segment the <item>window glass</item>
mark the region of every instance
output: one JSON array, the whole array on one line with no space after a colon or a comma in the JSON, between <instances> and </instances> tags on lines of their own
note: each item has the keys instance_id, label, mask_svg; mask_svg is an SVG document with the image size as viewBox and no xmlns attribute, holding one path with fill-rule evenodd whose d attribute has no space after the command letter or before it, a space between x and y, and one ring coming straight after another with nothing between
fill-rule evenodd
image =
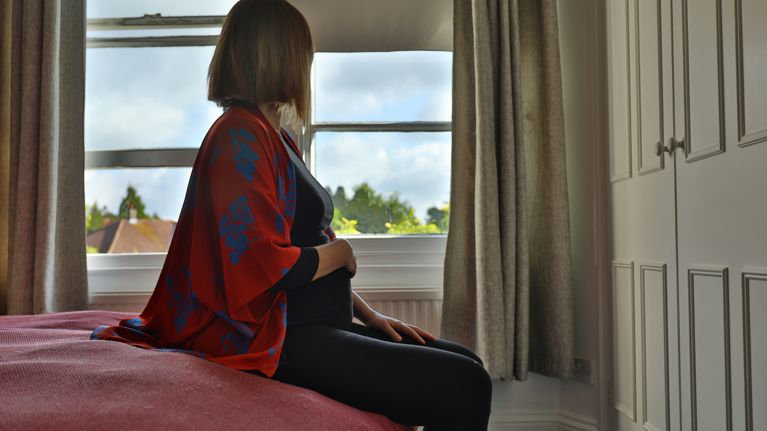
<instances>
[{"instance_id":1,"label":"window glass","mask_svg":"<svg viewBox=\"0 0 767 431\"><path fill-rule=\"evenodd\" d=\"M85 171L85 180L86 242L89 253L117 253L166 252L169 245L169 241L182 207L192 168L137 168L135 169L102 169ZM136 209L136 220L131 220L131 205ZM124 228L117 232L117 228L122 221Z\"/></svg>"},{"instance_id":2,"label":"window glass","mask_svg":"<svg viewBox=\"0 0 767 431\"><path fill-rule=\"evenodd\" d=\"M315 137L316 153L316 176L319 182L328 189L333 197L335 211L333 225L335 230L343 234L367 233L416 234L443 234L447 232L447 222L450 180L451 136L449 132L416 132L402 133L380 132L318 132Z\"/></svg>"},{"instance_id":3,"label":"window glass","mask_svg":"<svg viewBox=\"0 0 767 431\"><path fill-rule=\"evenodd\" d=\"M313 84L315 93L314 122L430 121L451 121L451 92L452 52L404 51L400 52L331 53L316 53L313 65Z\"/></svg>"},{"instance_id":4,"label":"window glass","mask_svg":"<svg viewBox=\"0 0 767 431\"><path fill-rule=\"evenodd\" d=\"M199 147L209 127L223 111L213 103L207 100L207 72L214 47L166 47L162 48L92 48L87 50L86 69L85 132L85 150L108 150L132 148L186 147Z\"/></svg>"}]
</instances>

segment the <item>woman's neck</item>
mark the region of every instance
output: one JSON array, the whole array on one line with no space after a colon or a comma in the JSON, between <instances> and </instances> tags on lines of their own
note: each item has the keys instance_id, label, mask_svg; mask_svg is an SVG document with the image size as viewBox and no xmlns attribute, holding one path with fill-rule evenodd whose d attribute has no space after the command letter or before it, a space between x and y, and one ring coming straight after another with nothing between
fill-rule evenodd
<instances>
[{"instance_id":1,"label":"woman's neck","mask_svg":"<svg viewBox=\"0 0 767 431\"><path fill-rule=\"evenodd\" d=\"M280 131L280 127L281 117L277 110L275 105L271 103L259 103L258 107L265 116L274 129L279 133Z\"/></svg>"}]
</instances>

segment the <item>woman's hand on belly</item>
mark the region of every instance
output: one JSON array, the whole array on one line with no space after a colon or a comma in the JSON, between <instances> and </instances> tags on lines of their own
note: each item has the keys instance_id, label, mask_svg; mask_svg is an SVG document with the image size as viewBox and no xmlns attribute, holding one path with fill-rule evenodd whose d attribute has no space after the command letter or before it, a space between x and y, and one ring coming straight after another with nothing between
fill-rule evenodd
<instances>
[{"instance_id":1,"label":"woman's hand on belly","mask_svg":"<svg viewBox=\"0 0 767 431\"><path fill-rule=\"evenodd\" d=\"M347 240L343 239L335 239L327 243L315 247L318 254L318 265L317 270L312 280L313 281L330 273L339 268L345 268L352 278L356 273L356 259L351 246Z\"/></svg>"}]
</instances>

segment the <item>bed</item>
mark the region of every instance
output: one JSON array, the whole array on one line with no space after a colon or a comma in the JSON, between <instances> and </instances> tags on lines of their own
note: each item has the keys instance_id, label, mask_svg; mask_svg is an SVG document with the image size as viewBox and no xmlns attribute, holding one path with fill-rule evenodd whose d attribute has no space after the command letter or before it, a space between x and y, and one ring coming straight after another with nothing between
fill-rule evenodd
<instances>
[{"instance_id":1,"label":"bed","mask_svg":"<svg viewBox=\"0 0 767 431\"><path fill-rule=\"evenodd\" d=\"M132 430L151 429L174 430L364 430L399 431L416 429L394 423L383 415L362 411L336 401L316 392L236 370L184 353L151 351L116 342L88 340L92 329L102 324L113 324L136 313L93 310L36 315L0 316L0 429L17 430L51 429L64 430Z\"/></svg>"}]
</instances>

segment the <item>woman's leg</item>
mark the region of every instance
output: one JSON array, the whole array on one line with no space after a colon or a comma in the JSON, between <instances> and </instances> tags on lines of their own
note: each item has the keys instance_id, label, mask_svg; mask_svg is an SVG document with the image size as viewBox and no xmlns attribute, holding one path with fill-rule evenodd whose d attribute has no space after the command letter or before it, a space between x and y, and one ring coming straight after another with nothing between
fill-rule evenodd
<instances>
[{"instance_id":1,"label":"woman's leg","mask_svg":"<svg viewBox=\"0 0 767 431\"><path fill-rule=\"evenodd\" d=\"M385 341L431 347L464 355L483 365L482 360L471 350L460 344L446 339L438 338L435 340L425 340L426 344L421 344L413 338L408 335L399 334L402 336L402 341L398 342L392 339L389 335L375 329L353 322L347 330L358 334L379 339Z\"/></svg>"},{"instance_id":2,"label":"woman's leg","mask_svg":"<svg viewBox=\"0 0 767 431\"><path fill-rule=\"evenodd\" d=\"M365 410L383 414L396 422L409 425L425 425L425 430L486 430L489 418L492 387L490 377L482 366L469 356L438 348L388 341L328 326L310 325L289 328L283 347L282 360L273 379L311 389L344 403Z\"/></svg>"}]
</instances>

